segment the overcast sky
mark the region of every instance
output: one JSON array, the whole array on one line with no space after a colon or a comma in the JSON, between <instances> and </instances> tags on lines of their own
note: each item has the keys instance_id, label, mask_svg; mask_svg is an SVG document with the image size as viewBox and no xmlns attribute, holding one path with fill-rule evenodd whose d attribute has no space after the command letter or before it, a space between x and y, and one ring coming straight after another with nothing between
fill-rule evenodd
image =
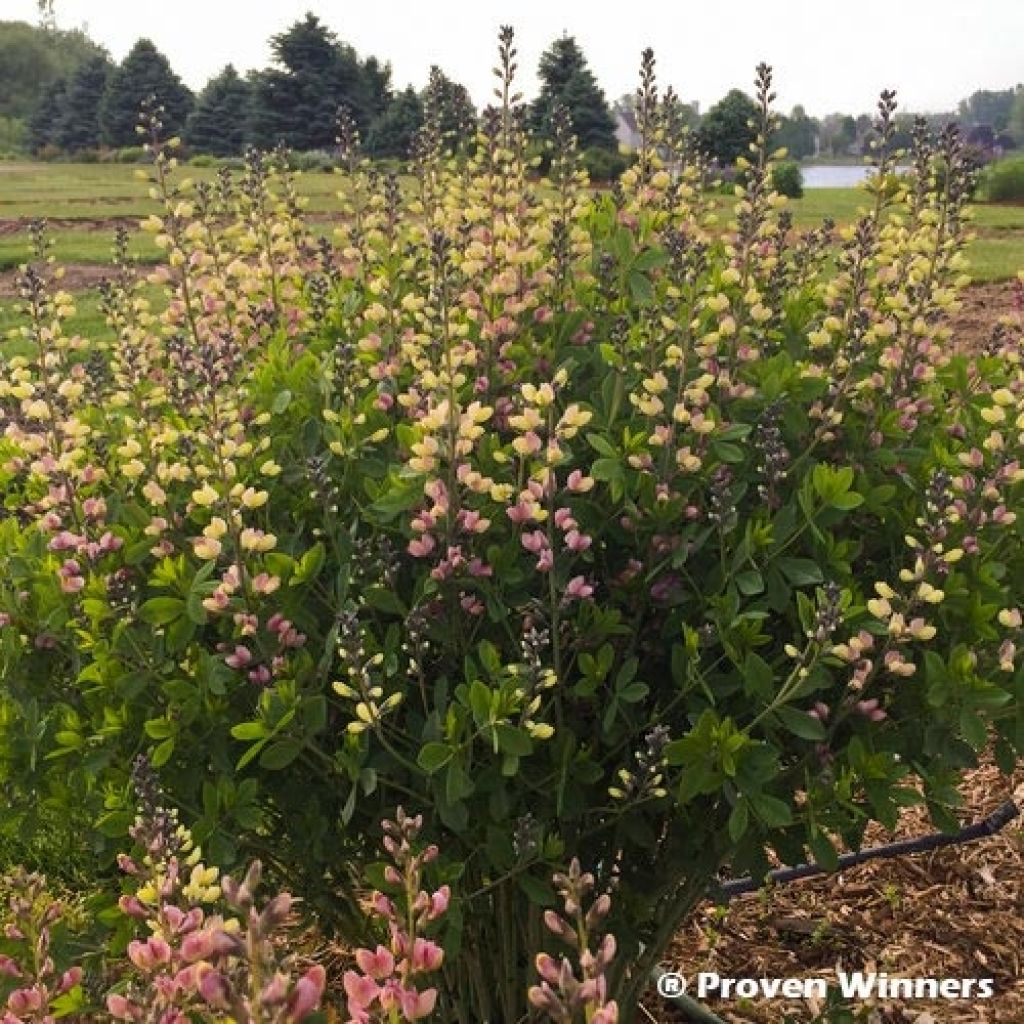
<instances>
[{"instance_id":1,"label":"overcast sky","mask_svg":"<svg viewBox=\"0 0 1024 1024\"><path fill-rule=\"evenodd\" d=\"M534 93L536 61L548 43L564 31L577 37L610 101L635 87L640 50L649 44L655 48L661 85L672 84L684 99L698 100L704 110L734 85L749 90L755 64L762 59L774 65L781 109L801 102L811 114L870 111L881 88L897 88L902 109L927 112L952 110L958 100L978 88L1006 88L1024 80L1024 0L649 0L645 2L596 0L266 0L54 0L60 27L83 27L119 61L139 36L150 37L189 85L197 89L227 62L244 71L269 63L268 38L311 10L362 54L391 60L394 86L424 85L432 62L466 85L479 105L489 102L498 25L507 21L516 27L523 89L528 98ZM37 0L0 0L0 19L37 20Z\"/></svg>"}]
</instances>

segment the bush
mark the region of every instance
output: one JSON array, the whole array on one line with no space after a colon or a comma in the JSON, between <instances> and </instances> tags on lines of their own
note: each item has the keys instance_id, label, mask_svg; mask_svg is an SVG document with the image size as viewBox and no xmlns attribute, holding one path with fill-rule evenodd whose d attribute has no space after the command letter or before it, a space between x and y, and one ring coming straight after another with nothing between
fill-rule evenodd
<instances>
[{"instance_id":1,"label":"bush","mask_svg":"<svg viewBox=\"0 0 1024 1024\"><path fill-rule=\"evenodd\" d=\"M294 152L289 154L289 165L292 170L307 172L321 171L326 172L332 172L337 165L336 158L328 152L316 150L301 152Z\"/></svg>"},{"instance_id":2,"label":"bush","mask_svg":"<svg viewBox=\"0 0 1024 1024\"><path fill-rule=\"evenodd\" d=\"M955 825L953 783L989 742L1006 771L1021 751L1022 455L1021 322L1010 323L985 352L957 353L947 325L963 266L963 208L971 184L952 135L944 136L945 191L879 169L880 192L852 238L836 251L819 231L796 239L760 158L723 236L708 229L717 204L684 152L645 153L612 194L591 194L565 149L553 187L534 189L518 119L507 109L467 164L426 153L406 194L350 152L338 250L319 248L297 213L289 173L254 153L237 188L196 193L177 184L168 152L154 142L160 212L144 224L165 251L166 310L157 316L122 265L104 293L109 335L87 340L63 332L72 305L41 261L23 282L34 298L22 358L7 364L0 388L5 427L0 479L8 514L0 524L0 758L7 784L0 816L8 829L28 828L39 807L94 814L109 860L136 813L129 765L144 748L211 861L225 868L255 856L350 943L363 941L364 875L379 889L396 877L379 862L380 822L400 806L422 823L423 885L452 895L440 929L439 1019L461 1023L524 1019L533 963L543 977L530 998L554 1012L554 986L570 987L543 931L613 934L619 955L584 958L630 1023L651 967L720 871L763 873L772 858L834 865L839 844L857 845L871 819L893 827L901 807L922 801L941 827ZM611 893L589 923L577 920L583 894ZM515 55L506 36L502 53L506 96Z\"/></svg>"},{"instance_id":3,"label":"bush","mask_svg":"<svg viewBox=\"0 0 1024 1024\"><path fill-rule=\"evenodd\" d=\"M583 151L582 162L592 182L607 183L618 179L631 163L630 158L624 154L600 148L591 147Z\"/></svg>"},{"instance_id":4,"label":"bush","mask_svg":"<svg viewBox=\"0 0 1024 1024\"><path fill-rule=\"evenodd\" d=\"M981 172L978 187L978 198L987 202L1013 202L1024 201L1024 157L1014 157L989 164Z\"/></svg>"},{"instance_id":5,"label":"bush","mask_svg":"<svg viewBox=\"0 0 1024 1024\"><path fill-rule=\"evenodd\" d=\"M126 164L147 162L147 154L143 146L130 146L128 147L121 147L114 150L115 158L116 162Z\"/></svg>"},{"instance_id":6,"label":"bush","mask_svg":"<svg viewBox=\"0 0 1024 1024\"><path fill-rule=\"evenodd\" d=\"M773 165L771 179L773 189L780 194L790 198L800 198L803 194L803 177L799 164L792 161L784 161Z\"/></svg>"},{"instance_id":7,"label":"bush","mask_svg":"<svg viewBox=\"0 0 1024 1024\"><path fill-rule=\"evenodd\" d=\"M218 166L218 159L208 154L198 154L189 158L188 163L191 167L206 168Z\"/></svg>"}]
</instances>

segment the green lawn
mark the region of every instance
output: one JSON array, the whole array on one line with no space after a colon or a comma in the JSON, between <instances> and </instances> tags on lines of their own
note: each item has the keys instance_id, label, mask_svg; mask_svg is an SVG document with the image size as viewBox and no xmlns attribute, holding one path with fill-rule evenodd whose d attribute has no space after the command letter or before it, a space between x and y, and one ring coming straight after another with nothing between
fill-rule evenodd
<instances>
[{"instance_id":1,"label":"green lawn","mask_svg":"<svg viewBox=\"0 0 1024 1024\"><path fill-rule=\"evenodd\" d=\"M142 217L158 210L158 204L148 197L149 185L135 176L136 170L145 169L143 165L117 164L26 163L0 163L0 220L27 217L70 218L89 220L116 217ZM339 205L336 194L341 186L339 175L321 172L297 173L298 190L310 199L308 210L324 212L337 210ZM183 166L177 174L197 181L214 179L216 169Z\"/></svg>"}]
</instances>

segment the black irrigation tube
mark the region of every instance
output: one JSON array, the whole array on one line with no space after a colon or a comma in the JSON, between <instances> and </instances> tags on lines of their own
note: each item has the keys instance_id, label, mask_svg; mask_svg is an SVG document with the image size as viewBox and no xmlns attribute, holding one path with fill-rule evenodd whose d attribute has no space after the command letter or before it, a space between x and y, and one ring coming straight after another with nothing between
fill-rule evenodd
<instances>
[{"instance_id":1,"label":"black irrigation tube","mask_svg":"<svg viewBox=\"0 0 1024 1024\"><path fill-rule=\"evenodd\" d=\"M1021 810L1013 800L1008 800L987 817L952 834L935 833L922 837L869 848L861 851L840 856L835 870L839 871L875 859L884 859L962 844L995 835L1021 814ZM722 904L735 897L760 889L765 883L786 884L801 879L834 872L813 863L771 871L763 882L747 877L731 880L718 884L710 895ZM701 1004L684 993L663 998L681 1009L693 1020L706 1024L725 1024L722 1020ZM666 970L659 965L652 971L651 980L656 985Z\"/></svg>"}]
</instances>

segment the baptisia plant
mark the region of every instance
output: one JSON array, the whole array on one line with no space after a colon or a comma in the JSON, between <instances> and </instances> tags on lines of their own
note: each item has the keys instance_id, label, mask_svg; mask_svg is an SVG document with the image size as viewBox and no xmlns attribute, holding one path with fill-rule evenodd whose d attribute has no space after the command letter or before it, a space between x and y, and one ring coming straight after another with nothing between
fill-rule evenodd
<instances>
[{"instance_id":1,"label":"baptisia plant","mask_svg":"<svg viewBox=\"0 0 1024 1024\"><path fill-rule=\"evenodd\" d=\"M549 179L532 176L511 30L501 31L496 105L483 113L473 139L452 140L430 109L406 180L382 172L363 159L353 125L340 125L342 218L332 241L312 236L282 156L250 154L242 177L189 183L150 116L151 187L162 211L146 222L167 258L153 277L165 301L149 303L123 259L105 290L109 331L87 339L65 331L72 302L42 258L21 275L28 325L3 362L0 554L0 757L11 788L5 819L29 829L38 793L116 838L134 817L129 765L144 747L211 861L226 870L252 856L350 942L365 940L361 876L386 893L379 823L401 805L438 856L418 860L416 892L452 891L444 917L429 921L431 984L414 976L407 949L372 938L352 990L363 1013L406 1005L461 1024L514 1022L588 989L572 1013L632 1021L651 967L718 874L813 858L826 866L875 819L891 826L901 807L923 800L939 825L953 824L957 776L989 742L1006 770L1020 752L1021 452L1024 412L1020 318L1009 318L986 346L967 352L948 327L965 279L969 171L957 130L915 132L909 172L895 174L893 95L879 104L874 173L853 223L804 229L771 187L771 74L757 70L758 134L732 201L721 201L670 92L659 93L650 52L642 60L639 158L610 192L589 191L568 120L557 118ZM558 936L544 922L562 898L549 879L577 861L567 877L612 897L599 931L615 938L563 973ZM419 917L398 919L406 939L421 938Z\"/></svg>"}]
</instances>

